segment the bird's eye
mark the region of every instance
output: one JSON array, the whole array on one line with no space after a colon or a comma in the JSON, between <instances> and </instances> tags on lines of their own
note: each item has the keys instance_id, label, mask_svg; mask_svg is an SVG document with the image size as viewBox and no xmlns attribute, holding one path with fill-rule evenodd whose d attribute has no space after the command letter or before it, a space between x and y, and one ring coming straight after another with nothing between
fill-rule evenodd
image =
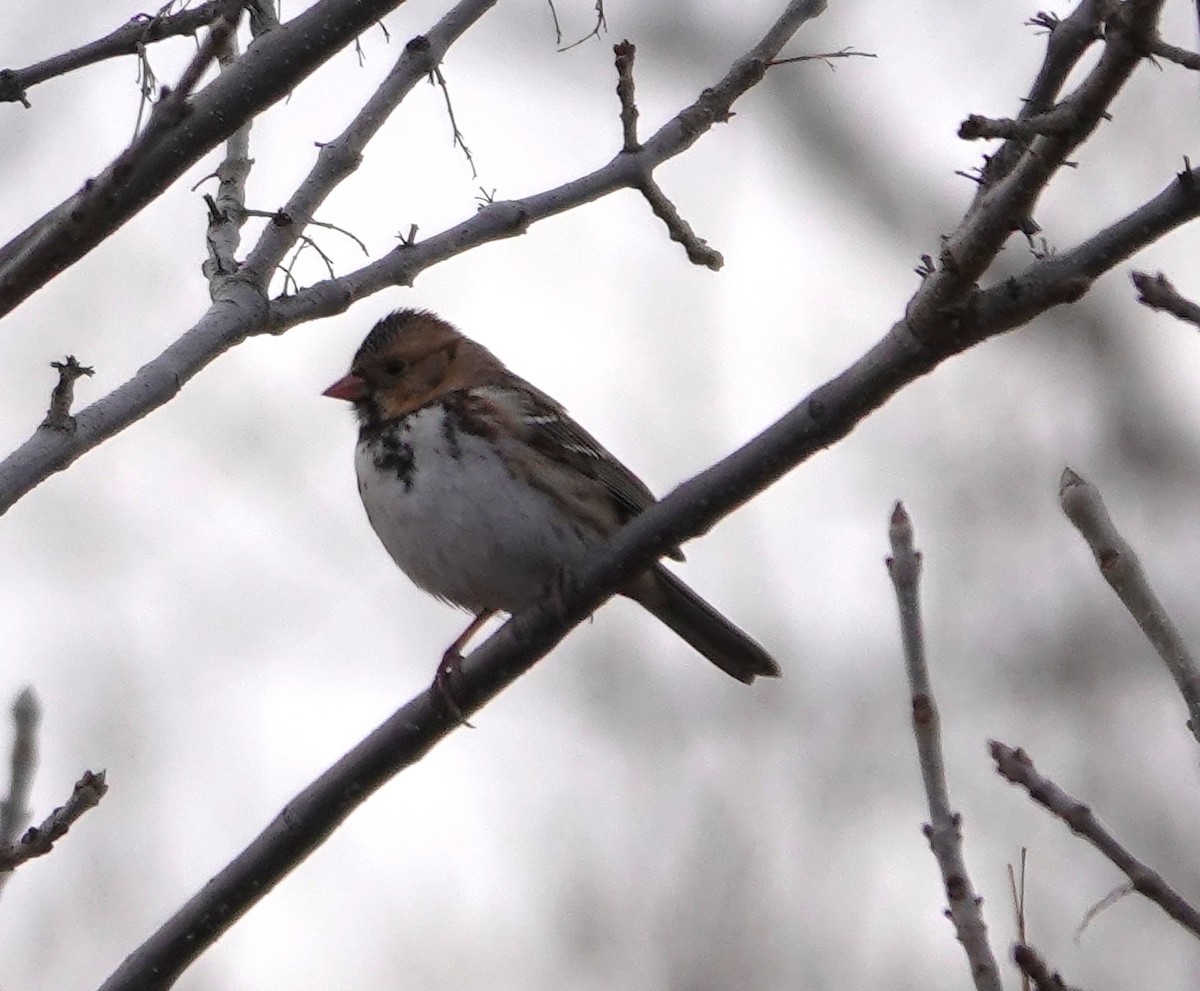
<instances>
[{"instance_id":1,"label":"bird's eye","mask_svg":"<svg viewBox=\"0 0 1200 991\"><path fill-rule=\"evenodd\" d=\"M407 363L398 359L391 359L385 362L384 367L385 372L391 376L398 376L403 374L407 369Z\"/></svg>"}]
</instances>

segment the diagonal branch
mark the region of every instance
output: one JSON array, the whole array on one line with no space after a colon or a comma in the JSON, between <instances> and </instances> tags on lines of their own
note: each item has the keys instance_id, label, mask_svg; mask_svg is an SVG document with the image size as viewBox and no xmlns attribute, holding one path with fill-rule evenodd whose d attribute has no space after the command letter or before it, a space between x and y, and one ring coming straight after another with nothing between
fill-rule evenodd
<instances>
[{"instance_id":1,"label":"diagonal branch","mask_svg":"<svg viewBox=\"0 0 1200 991\"><path fill-rule=\"evenodd\" d=\"M62 806L56 808L41 824L29 828L19 839L9 843L0 844L0 880L4 878L17 867L31 859L50 853L54 846L85 813L96 806L108 790L104 772L93 772L89 770L85 772L75 784L71 795Z\"/></svg>"},{"instance_id":2,"label":"diagonal branch","mask_svg":"<svg viewBox=\"0 0 1200 991\"><path fill-rule=\"evenodd\" d=\"M944 242L936 271L930 273L910 305L909 314L918 324L962 305L1012 232L1022 228L1045 188L1070 155L1100 125L1110 104L1144 56L1146 38L1154 33L1163 0L1131 0L1109 19L1101 57L1075 90L1060 103L1074 119L1074 125L1062 131L1039 135L1027 144L1002 178L997 179L990 168L986 170L983 183L963 222ZM1085 0L1079 10L1097 6Z\"/></svg>"},{"instance_id":3,"label":"diagonal branch","mask_svg":"<svg viewBox=\"0 0 1200 991\"><path fill-rule=\"evenodd\" d=\"M341 134L322 146L313 167L279 213L280 221L267 226L242 268L243 276L252 279L264 294L277 267L295 245L320 206L338 185L358 168L366 146L417 83L430 75L454 43L495 4L496 0L466 0L455 5L427 34L416 36L406 44L391 71Z\"/></svg>"},{"instance_id":4,"label":"diagonal branch","mask_svg":"<svg viewBox=\"0 0 1200 991\"><path fill-rule=\"evenodd\" d=\"M1153 589L1134 549L1119 533L1112 520L1098 488L1068 467L1063 471L1058 498L1064 513L1089 545L1102 575L1140 627L1162 659L1182 695L1190 717L1187 723L1195 739L1200 743L1200 670L1183 637Z\"/></svg>"},{"instance_id":5,"label":"diagonal branch","mask_svg":"<svg viewBox=\"0 0 1200 991\"><path fill-rule=\"evenodd\" d=\"M22 102L28 107L26 92L29 88L53 78L105 60L138 53L146 45L166 38L193 35L219 18L227 6L226 0L208 0L194 8L185 8L171 14L164 13L165 8L155 15L138 15L103 38L21 69L0 69L0 102Z\"/></svg>"},{"instance_id":6,"label":"diagonal branch","mask_svg":"<svg viewBox=\"0 0 1200 991\"><path fill-rule=\"evenodd\" d=\"M918 750L919 762L931 819L923 829L941 873L949 907L947 912L967 957L976 991L1003 991L998 967L988 940L981 901L972 885L963 853L961 816L951 808L941 737L941 721L934 695L926 656L924 632L920 609L919 590L922 556L915 546L912 522L902 503L896 502L888 528L892 552L886 563L896 594L899 609L905 664L910 686L912 722Z\"/></svg>"},{"instance_id":7,"label":"diagonal branch","mask_svg":"<svg viewBox=\"0 0 1200 991\"><path fill-rule=\"evenodd\" d=\"M1068 259L1064 278L1054 282L1044 270L1017 290L1007 282L981 295L983 303L961 322L951 325L940 314L921 327L902 319L877 344L841 374L815 390L775 424L722 461L682 485L627 524L576 573L566 576L555 596L516 615L465 660L455 694L463 716L469 717L538 661L619 588L673 548L702 533L806 459L845 436L860 421L905 386L968 346L1024 323L1036 312L1080 296L1098 268L1117 264L1120 254L1091 255L1091 240ZM424 755L459 724L432 688L410 701L291 802L265 831L124 963L104 986L104 991L167 988L198 953L307 856L373 791ZM1102 244L1135 250L1144 233L1108 237Z\"/></svg>"},{"instance_id":8,"label":"diagonal branch","mask_svg":"<svg viewBox=\"0 0 1200 991\"><path fill-rule=\"evenodd\" d=\"M997 772L1007 780L1024 788L1030 797L1058 817L1075 833L1083 837L1129 878L1134 889L1153 902L1195 936L1200 936L1200 912L1175 891L1157 872L1133 856L1101 823L1090 808L1064 791L1052 781L1039 774L1029 756L1021 749L1014 749L997 741L991 741L989 747Z\"/></svg>"},{"instance_id":9,"label":"diagonal branch","mask_svg":"<svg viewBox=\"0 0 1200 991\"><path fill-rule=\"evenodd\" d=\"M98 176L0 249L0 316L6 314L109 236L159 195L200 158L253 117L288 94L300 82L364 30L400 4L404 0L320 0L292 19L255 39L244 57L193 97L181 118L160 129L142 135Z\"/></svg>"},{"instance_id":10,"label":"diagonal branch","mask_svg":"<svg viewBox=\"0 0 1200 991\"><path fill-rule=\"evenodd\" d=\"M188 380L230 348L253 334L283 331L300 322L345 311L354 301L389 286L409 284L424 269L485 243L521 233L534 221L554 216L622 188L636 188L655 166L689 148L714 122L725 119L734 100L762 78L768 63L796 31L823 8L825 0L793 0L757 47L736 62L724 79L661 128L636 154L621 153L599 170L554 189L519 200L489 203L464 222L426 241L399 246L382 259L340 278L328 280L268 304L261 285L270 266L294 240L294 233L270 224L242 272L222 284L222 298L194 326L118 388L76 415L76 428L71 436L36 434L0 463L0 514L48 476L67 467L81 455L170 400ZM352 146L328 159L320 157L314 171L327 167L329 174L302 188L288 207L306 211L322 198L354 151ZM462 0L459 19L444 18L437 30L449 34L463 27L462 19L491 5L494 0ZM424 36L432 48L436 34ZM410 71L423 63L414 57Z\"/></svg>"}]
</instances>

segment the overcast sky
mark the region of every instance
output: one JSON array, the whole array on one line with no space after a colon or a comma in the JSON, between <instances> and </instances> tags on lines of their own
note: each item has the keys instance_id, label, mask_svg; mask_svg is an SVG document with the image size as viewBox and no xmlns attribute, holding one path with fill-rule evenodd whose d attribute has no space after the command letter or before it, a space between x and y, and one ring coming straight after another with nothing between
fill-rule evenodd
<instances>
[{"instance_id":1,"label":"overcast sky","mask_svg":"<svg viewBox=\"0 0 1200 991\"><path fill-rule=\"evenodd\" d=\"M1086 912L1123 879L990 769L986 739L1018 745L1195 898L1196 760L1177 693L1056 508L1057 477L1067 463L1099 484L1189 639L1195 639L1200 349L1194 330L1137 306L1123 265L1078 306L953 360L688 548L685 579L762 642L785 668L782 681L736 685L630 602L611 603L477 718L377 796L184 976L180 988L885 988L959 989L968 979L929 851L890 584L883 564L892 502L904 498L926 557L925 607L954 804L965 815L966 853L1002 957L1014 933L1005 866L1030 847L1030 938L1073 984L1193 988L1200 951L1154 908L1127 897L1072 939ZM83 768L107 768L111 792L48 857L20 869L0 898L0 986L9 991L94 987L324 768L425 684L466 617L411 587L375 540L354 491L352 415L322 396L376 318L399 305L434 308L556 398L660 494L732 451L865 351L902 313L920 262L962 214L984 146L954 136L967 113L1013 116L1045 49L1028 3L884 5L837 1L790 45L793 54L853 47L879 57L779 67L719 126L657 176L684 216L727 260L720 274L690 265L637 194L623 192L446 263L337 317L237 347L188 384L177 399L33 491L0 520L0 701L33 684L45 709L33 803L39 818L64 799ZM545 2L498 4L450 53L443 68L479 179L452 145L441 92L418 85L320 215L383 255L413 223L424 237L471 216L481 187L504 199L548 189L606 162L620 145L611 44L632 39L643 135L679 111L762 34L782 3L607 2L607 34L559 54ZM113 390L205 311L203 179L220 159L214 153L109 241L5 318L0 329L0 451L17 447L43 417L57 359L70 352L97 371L77 387L80 404ZM31 109L0 105L0 242L62 200L128 143L137 116L136 64L124 58L34 88ZM1172 65L1140 70L1102 130L1037 211L1050 247L1066 248L1162 189L1194 148L1197 80ZM344 52L254 125L248 206L274 211L400 54L448 5L413 0L362 38L363 62ZM21 66L107 33L135 9L75 2L62 18L7 0L0 65ZM1199 297L1196 231L1183 231L1136 260ZM362 263L358 247L335 231L316 233L340 273ZM1164 23L1169 41L1195 46L1194 8L1178 0ZM170 81L193 47L187 38L150 51L156 73ZM592 3L557 1L569 37L589 31ZM326 276L311 252L294 269L302 283ZM1005 273L1029 261L1017 238L1004 252Z\"/></svg>"}]
</instances>

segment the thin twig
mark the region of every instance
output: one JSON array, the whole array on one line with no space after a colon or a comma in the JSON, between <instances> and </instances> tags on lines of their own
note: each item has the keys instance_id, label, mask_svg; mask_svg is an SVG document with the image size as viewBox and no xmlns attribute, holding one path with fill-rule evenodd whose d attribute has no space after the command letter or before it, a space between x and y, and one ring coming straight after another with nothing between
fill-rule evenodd
<instances>
[{"instance_id":1,"label":"thin twig","mask_svg":"<svg viewBox=\"0 0 1200 991\"><path fill-rule=\"evenodd\" d=\"M619 100L623 139L623 152L636 152L640 146L637 135L638 110L636 106L634 92L633 65L637 47L627 40L614 45L615 65L618 73L617 94Z\"/></svg>"},{"instance_id":2,"label":"thin twig","mask_svg":"<svg viewBox=\"0 0 1200 991\"><path fill-rule=\"evenodd\" d=\"M73 824L85 813L96 806L107 791L105 772L86 771L74 786L72 794L64 804L53 811L40 825L29 828L18 841L0 846L0 877L29 860L49 853L53 848L55 842L65 836Z\"/></svg>"},{"instance_id":3,"label":"thin twig","mask_svg":"<svg viewBox=\"0 0 1200 991\"><path fill-rule=\"evenodd\" d=\"M1153 275L1135 270L1130 276L1139 293L1137 301L1151 309L1164 311L1172 314L1181 320L1200 326L1200 306L1180 294L1162 271Z\"/></svg>"},{"instance_id":4,"label":"thin twig","mask_svg":"<svg viewBox=\"0 0 1200 991\"><path fill-rule=\"evenodd\" d=\"M1045 113L1021 119L999 118L989 118L974 114L969 115L961 124L957 133L960 138L967 140L1002 138L1028 143L1039 135L1068 134L1077 124L1072 106L1063 105Z\"/></svg>"},{"instance_id":5,"label":"thin twig","mask_svg":"<svg viewBox=\"0 0 1200 991\"><path fill-rule=\"evenodd\" d=\"M596 19L591 31L570 44L557 48L560 53L570 50L584 43L593 37L599 38L601 32L607 30L607 26L604 8L604 0L595 0L595 7ZM557 16L555 16L555 22L557 30ZM561 32L559 32L559 40L561 43Z\"/></svg>"},{"instance_id":6,"label":"thin twig","mask_svg":"<svg viewBox=\"0 0 1200 991\"><path fill-rule=\"evenodd\" d=\"M915 549L912 522L901 502L897 502L890 519L889 538L893 554L886 561L898 602L905 661L911 692L912 720L931 821L923 829L939 866L949 906L948 914L966 954L977 991L1002 991L998 968L988 941L981 906L982 902L973 889L962 852L961 818L950 806L940 735L940 722L927 665L918 591L922 555Z\"/></svg>"},{"instance_id":7,"label":"thin twig","mask_svg":"<svg viewBox=\"0 0 1200 991\"><path fill-rule=\"evenodd\" d=\"M309 219L306 226L325 229L341 234L355 244L363 254L369 257L370 253L364 241L352 232L338 225L328 222ZM244 212L246 217L253 217L267 219L278 226L288 226L296 223L283 210L267 211L248 208Z\"/></svg>"},{"instance_id":8,"label":"thin twig","mask_svg":"<svg viewBox=\"0 0 1200 991\"><path fill-rule=\"evenodd\" d=\"M1187 646L1163 605L1152 590L1147 576L1133 548L1115 528L1098 488L1067 467L1061 477L1059 499L1063 511L1091 548L1102 575L1139 625L1166 665L1185 701L1190 717L1187 725L1200 743L1200 674Z\"/></svg>"},{"instance_id":9,"label":"thin twig","mask_svg":"<svg viewBox=\"0 0 1200 991\"><path fill-rule=\"evenodd\" d=\"M1116 887L1092 905L1084 914L1073 935L1073 939L1078 943L1086 930L1100 914L1127 896L1136 893L1132 883L1126 882Z\"/></svg>"},{"instance_id":10,"label":"thin twig","mask_svg":"<svg viewBox=\"0 0 1200 991\"><path fill-rule=\"evenodd\" d=\"M1013 901L1014 915L1018 944L1027 944L1026 883L1027 848L1021 847L1019 875L1011 863L1007 865L1011 896ZM1022 991L1029 991L1029 975L1022 972Z\"/></svg>"},{"instance_id":11,"label":"thin twig","mask_svg":"<svg viewBox=\"0 0 1200 991\"><path fill-rule=\"evenodd\" d=\"M71 413L74 396L74 382L81 377L94 375L94 367L80 365L74 355L67 355L63 362L51 361L50 366L58 371L59 379L52 391L49 409L40 427L69 433L74 431L77 423Z\"/></svg>"},{"instance_id":12,"label":"thin twig","mask_svg":"<svg viewBox=\"0 0 1200 991\"><path fill-rule=\"evenodd\" d=\"M0 248L0 315L6 313L95 247L157 197L200 158L262 110L284 97L336 52L401 2L397 0L320 0L290 19L286 30L270 31L256 41L254 59L240 59L236 69L215 79L186 102L163 99L156 109L164 108L162 131L152 125L99 174ZM181 117L186 117L187 126L170 126ZM187 79L174 93L188 93ZM222 10L229 11L228 0L220 0Z\"/></svg>"},{"instance_id":13,"label":"thin twig","mask_svg":"<svg viewBox=\"0 0 1200 991\"><path fill-rule=\"evenodd\" d=\"M1157 37L1150 44L1150 53L1154 56L1191 70L1200 70L1200 54L1188 50L1168 43Z\"/></svg>"},{"instance_id":14,"label":"thin twig","mask_svg":"<svg viewBox=\"0 0 1200 991\"><path fill-rule=\"evenodd\" d=\"M278 214L289 222L272 224L262 234L243 265L242 276L252 278L265 294L272 278L321 205L331 192L361 164L366 146L417 83L430 76L454 42L493 6L496 0L461 0L425 34L415 36L405 45L391 71L342 133L332 141L321 144L317 160Z\"/></svg>"},{"instance_id":15,"label":"thin twig","mask_svg":"<svg viewBox=\"0 0 1200 991\"><path fill-rule=\"evenodd\" d=\"M1071 986L1066 984L1057 972L1052 972L1034 949L1022 941L1013 946L1013 957L1022 974L1023 981L1027 987L1029 979L1033 981L1037 991L1079 991Z\"/></svg>"},{"instance_id":16,"label":"thin twig","mask_svg":"<svg viewBox=\"0 0 1200 991\"><path fill-rule=\"evenodd\" d=\"M1030 797L1057 816L1075 833L1082 836L1128 877L1135 890L1152 901L1194 935L1200 936L1200 913L1166 883L1159 874L1132 856L1103 826L1089 808L1036 771L1032 761L1023 750L1011 748L997 741L990 741L989 749L999 774L1007 780L1026 789Z\"/></svg>"},{"instance_id":17,"label":"thin twig","mask_svg":"<svg viewBox=\"0 0 1200 991\"><path fill-rule=\"evenodd\" d=\"M430 81L439 86L442 91L452 129L452 137L453 145L461 149L471 169L473 179L478 179L478 174L471 151L466 144L464 136L458 126L455 116L447 84L440 66L435 65L430 74Z\"/></svg>"},{"instance_id":18,"label":"thin twig","mask_svg":"<svg viewBox=\"0 0 1200 991\"><path fill-rule=\"evenodd\" d=\"M24 91L41 82L108 59L139 53L149 44L170 37L192 35L221 16L228 0L209 0L195 7L168 14L165 7L154 15L139 15L101 39L22 69L0 69L0 102L18 101L30 107Z\"/></svg>"},{"instance_id":19,"label":"thin twig","mask_svg":"<svg viewBox=\"0 0 1200 991\"><path fill-rule=\"evenodd\" d=\"M548 0L549 6L551 13L556 38L555 42L556 46L561 45L563 36L556 8L553 0Z\"/></svg>"},{"instance_id":20,"label":"thin twig","mask_svg":"<svg viewBox=\"0 0 1200 991\"><path fill-rule=\"evenodd\" d=\"M683 245L689 261L716 271L723 266L724 260L722 255L696 234L654 179L652 165L636 185L647 201L652 211L665 225L671 240ZM617 89L623 138L622 153L633 155L642 149L637 136L638 111L635 103L633 69L636 47L626 40L614 46L615 64L618 76Z\"/></svg>"},{"instance_id":21,"label":"thin twig","mask_svg":"<svg viewBox=\"0 0 1200 991\"><path fill-rule=\"evenodd\" d=\"M812 61L820 61L824 63L831 69L837 70L835 60L854 57L877 58L876 53L861 52L848 47L834 52L817 53L776 59L771 62L771 66L775 66Z\"/></svg>"},{"instance_id":22,"label":"thin twig","mask_svg":"<svg viewBox=\"0 0 1200 991\"><path fill-rule=\"evenodd\" d=\"M724 263L723 254L709 246L707 242L696 234L691 227L680 215L674 205L654 180L649 178L639 183L638 187L650 206L652 211L665 225L671 240L683 245L689 261L716 271L720 270Z\"/></svg>"}]
</instances>

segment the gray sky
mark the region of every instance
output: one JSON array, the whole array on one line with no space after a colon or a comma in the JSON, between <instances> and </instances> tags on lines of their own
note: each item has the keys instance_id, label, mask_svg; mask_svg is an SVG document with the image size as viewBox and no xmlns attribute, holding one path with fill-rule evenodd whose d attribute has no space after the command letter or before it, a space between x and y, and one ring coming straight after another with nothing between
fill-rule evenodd
<instances>
[{"instance_id":1,"label":"gray sky","mask_svg":"<svg viewBox=\"0 0 1200 991\"><path fill-rule=\"evenodd\" d=\"M1200 347L1193 330L1137 307L1124 265L1077 307L953 360L687 549L686 579L774 652L786 677L748 689L727 680L631 603L611 603L485 712L376 797L192 969L179 987L396 988L963 988L967 978L928 848L891 588L883 564L890 506L904 498L926 557L925 607L954 804L965 815L966 853L1001 957L1014 934L1004 866L1030 847L1030 938L1071 982L1092 987L1192 987L1200 955L1181 929L1130 897L1072 938L1085 913L1122 880L1106 862L991 772L986 739L1024 746L1048 775L1089 803L1130 846L1194 896L1195 759L1176 692L1055 506L1058 473L1067 462L1099 484L1187 636L1200 630L1193 599ZM964 178L986 148L954 137L965 114L1014 115L1045 44L1024 22L1037 5L925 3L899 10L839 0L791 45L796 54L852 46L879 58L781 67L659 179L691 225L726 256L720 274L691 266L635 193L621 193L449 262L336 318L237 347L190 383L176 400L30 493L0 523L1 699L32 683L45 707L34 802L39 817L61 802L84 767L107 768L112 791L49 856L20 869L0 898L0 986L13 991L92 987L256 834L297 790L420 688L466 618L411 587L378 544L355 496L349 411L322 397L376 317L402 304L436 309L555 397L660 494L730 452L867 349L903 311L921 254L935 254L972 192ZM478 186L512 198L557 185L606 161L620 144L611 43L633 39L643 135L677 112L763 32L779 4L607 3L609 34L559 55L544 3L501 4L452 49L443 69L480 178L453 147L440 91L418 86L321 214L383 254L412 223L428 236L473 214ZM97 251L5 318L0 336L0 450L15 448L41 420L53 378L48 362L70 352L97 369L77 390L84 404L123 382L203 313L204 203L190 188L214 168L215 154ZM95 174L131 137L138 104L134 62L128 58L35 88L32 109L0 106L0 239L6 239ZM1196 79L1168 65L1140 71L1076 170L1066 170L1037 213L1052 246L1067 247L1163 188L1193 147ZM342 54L254 126L249 206L273 211L415 35L445 7L410 3L362 39L365 64ZM52 21L10 0L0 65L23 65L109 31L133 10L80 3ZM1136 267L1167 270L1195 298L1195 231L1182 231L1144 254ZM357 247L334 231L318 235L341 272L361 263ZM1168 40L1194 44L1193 9L1169 4ZM187 39L150 56L166 81L192 50ZM558 2L568 35L588 30L592 4ZM295 269L302 282L326 275L311 252ZM1016 238L1003 256L1013 271L1029 258Z\"/></svg>"}]
</instances>

